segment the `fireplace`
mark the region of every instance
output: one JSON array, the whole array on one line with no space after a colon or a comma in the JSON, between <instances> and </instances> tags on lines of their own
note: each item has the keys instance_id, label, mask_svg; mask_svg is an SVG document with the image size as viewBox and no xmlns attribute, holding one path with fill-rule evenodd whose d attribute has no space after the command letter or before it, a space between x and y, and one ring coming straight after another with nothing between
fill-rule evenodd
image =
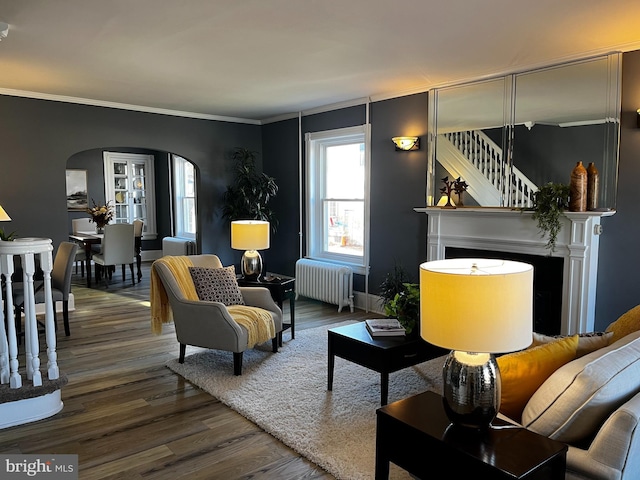
<instances>
[{"instance_id":1,"label":"fireplace","mask_svg":"<svg viewBox=\"0 0 640 480\"><path fill-rule=\"evenodd\" d=\"M549 257L549 252L545 247L547 238L540 235L531 213L507 208L469 208L443 209L438 207L414 208L414 211L428 214L427 257L429 261L447 258L457 251L466 250L481 251L487 255L496 254L492 258L516 259L510 255L526 255L532 258ZM561 289L560 312L555 318L552 325L536 326L552 333L570 334L594 331L595 300L598 260L599 236L602 232L600 221L602 216L614 215L610 212L565 212L562 228L558 235L556 249L551 258L561 263L561 267L554 267L551 274L559 276L557 283ZM537 311L536 315L541 316L543 312Z\"/></svg>"},{"instance_id":2,"label":"fireplace","mask_svg":"<svg viewBox=\"0 0 640 480\"><path fill-rule=\"evenodd\" d=\"M562 278L564 259L557 257L533 255L510 252L503 252L453 247L445 247L445 258L483 258L502 259L523 262L533 265L534 271L533 289L534 293L533 304L533 327L535 332L547 335L555 335L560 333L560 329L562 314Z\"/></svg>"}]
</instances>

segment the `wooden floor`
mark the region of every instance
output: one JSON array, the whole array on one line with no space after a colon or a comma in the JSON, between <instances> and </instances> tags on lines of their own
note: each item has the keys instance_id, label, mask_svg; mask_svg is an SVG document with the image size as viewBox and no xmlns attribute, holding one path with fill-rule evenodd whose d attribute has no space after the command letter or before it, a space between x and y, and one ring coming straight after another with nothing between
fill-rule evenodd
<instances>
[{"instance_id":1,"label":"wooden floor","mask_svg":"<svg viewBox=\"0 0 640 480\"><path fill-rule=\"evenodd\" d=\"M58 336L58 364L70 381L62 390L64 409L57 415L34 423L0 430L0 453L51 454L79 454L80 479L278 479L330 479L334 478L220 402L169 370L164 364L178 355L178 346L172 325L165 326L162 336L154 336L150 330L149 297L149 264L144 267L142 282L134 286L122 283L119 269L109 287L86 288L85 279L75 274L73 288L76 310L70 313L71 337L65 337L62 330ZM300 330L350 319L360 319L377 315L358 310L353 315L348 308L338 314L337 307L302 298L296 305L296 329ZM289 332L284 333L284 342L291 341ZM288 305L284 305L285 320L289 314Z\"/></svg>"}]
</instances>

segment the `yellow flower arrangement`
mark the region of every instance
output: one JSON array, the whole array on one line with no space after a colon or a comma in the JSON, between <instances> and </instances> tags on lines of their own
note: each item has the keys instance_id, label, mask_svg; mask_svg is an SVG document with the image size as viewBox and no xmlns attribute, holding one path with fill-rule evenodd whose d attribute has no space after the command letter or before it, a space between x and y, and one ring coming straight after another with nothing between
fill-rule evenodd
<instances>
[{"instance_id":1,"label":"yellow flower arrangement","mask_svg":"<svg viewBox=\"0 0 640 480\"><path fill-rule=\"evenodd\" d=\"M91 217L90 221L94 222L98 228L102 228L106 225L113 219L114 213L113 208L110 204L110 201L105 204L106 205L98 206L92 198L93 207L86 209L87 213L89 213Z\"/></svg>"}]
</instances>

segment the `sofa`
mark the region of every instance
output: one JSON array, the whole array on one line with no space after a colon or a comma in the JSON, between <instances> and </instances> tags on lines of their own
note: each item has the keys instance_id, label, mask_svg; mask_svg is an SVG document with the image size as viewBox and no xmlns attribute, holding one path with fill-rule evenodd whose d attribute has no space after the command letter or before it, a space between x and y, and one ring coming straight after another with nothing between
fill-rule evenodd
<instances>
[{"instance_id":1,"label":"sofa","mask_svg":"<svg viewBox=\"0 0 640 480\"><path fill-rule=\"evenodd\" d=\"M640 478L640 352L640 305L625 314L606 329L606 345L577 355L578 335L568 337L532 347L539 350L554 348L575 349L573 359L552 370L547 378L543 378L540 385L526 401L520 414L508 417L530 430L568 444L566 479L585 479L628 480ZM509 358L504 360L507 386L503 384L503 390L510 388ZM532 354L517 352L520 356ZM588 335L582 338L593 338Z\"/></svg>"}]
</instances>

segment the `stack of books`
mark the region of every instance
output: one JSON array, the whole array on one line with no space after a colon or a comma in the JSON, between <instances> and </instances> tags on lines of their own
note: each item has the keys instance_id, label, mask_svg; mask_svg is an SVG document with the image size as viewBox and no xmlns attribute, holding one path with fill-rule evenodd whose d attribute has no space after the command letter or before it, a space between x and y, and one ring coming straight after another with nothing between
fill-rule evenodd
<instances>
[{"instance_id":1,"label":"stack of books","mask_svg":"<svg viewBox=\"0 0 640 480\"><path fill-rule=\"evenodd\" d=\"M385 318L383 319L369 319L365 320L367 329L372 337L391 336L405 336L405 330L396 318Z\"/></svg>"}]
</instances>

